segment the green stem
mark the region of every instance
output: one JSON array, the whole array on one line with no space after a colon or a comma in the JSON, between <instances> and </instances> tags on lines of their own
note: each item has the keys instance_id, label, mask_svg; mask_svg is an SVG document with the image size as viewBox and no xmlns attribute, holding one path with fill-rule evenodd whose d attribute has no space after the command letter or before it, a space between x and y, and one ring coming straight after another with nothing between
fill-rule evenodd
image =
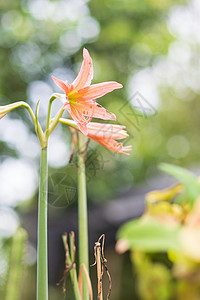
<instances>
[{"instance_id":1,"label":"green stem","mask_svg":"<svg viewBox=\"0 0 200 300\"><path fill-rule=\"evenodd\" d=\"M26 108L26 110L27 108L29 112L34 123L35 123L35 117L31 108L27 103L23 102L22 106Z\"/></svg>"},{"instance_id":2,"label":"green stem","mask_svg":"<svg viewBox=\"0 0 200 300\"><path fill-rule=\"evenodd\" d=\"M59 121L60 117L61 118L64 111L64 110L62 107L58 112L57 114L50 125L48 129L47 127L46 133L47 139L53 131L57 125Z\"/></svg>"},{"instance_id":3,"label":"green stem","mask_svg":"<svg viewBox=\"0 0 200 300\"><path fill-rule=\"evenodd\" d=\"M38 113L39 102L38 100L36 111L36 115L35 117L31 108L27 103L23 102L20 102L23 104L20 104L28 110L33 121L35 126L35 130L37 135L40 142L41 148L46 148L48 139L45 139L45 137L40 124L37 117Z\"/></svg>"},{"instance_id":4,"label":"green stem","mask_svg":"<svg viewBox=\"0 0 200 300\"><path fill-rule=\"evenodd\" d=\"M78 286L78 281L76 267L74 266L70 271L70 276L72 284L75 297L76 300L81 300L81 299ZM67 259L67 264L71 266L73 262L73 244L71 236L70 237L70 253ZM66 236L63 236L63 243L66 251Z\"/></svg>"},{"instance_id":5,"label":"green stem","mask_svg":"<svg viewBox=\"0 0 200 300\"><path fill-rule=\"evenodd\" d=\"M19 289L20 282L23 272L23 262L22 264L25 245L25 243L27 239L27 233L21 228L19 228L13 237L11 249L11 254L9 263L9 267L7 283L6 288L5 300L16 300L20 299L21 289Z\"/></svg>"},{"instance_id":6,"label":"green stem","mask_svg":"<svg viewBox=\"0 0 200 300\"><path fill-rule=\"evenodd\" d=\"M48 300L48 267L47 244L47 194L48 176L47 153L47 148L41 150L41 157L40 180L39 198L38 209L38 238L37 261L37 300Z\"/></svg>"},{"instance_id":7,"label":"green stem","mask_svg":"<svg viewBox=\"0 0 200 300\"><path fill-rule=\"evenodd\" d=\"M87 204L87 200L86 181L85 168L84 155L85 141L85 137L80 133L78 133L78 209L79 231L79 265L84 264L89 274L89 261L88 238L88 225ZM87 300L89 295L88 293L87 282L84 274L83 276L83 300Z\"/></svg>"}]
</instances>

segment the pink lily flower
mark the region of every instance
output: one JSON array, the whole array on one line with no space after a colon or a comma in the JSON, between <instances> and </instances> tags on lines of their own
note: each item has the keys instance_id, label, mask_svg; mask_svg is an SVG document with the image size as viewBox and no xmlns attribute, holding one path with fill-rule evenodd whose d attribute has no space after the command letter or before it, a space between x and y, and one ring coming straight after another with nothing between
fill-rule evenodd
<instances>
[{"instance_id":1,"label":"pink lily flower","mask_svg":"<svg viewBox=\"0 0 200 300\"><path fill-rule=\"evenodd\" d=\"M91 122L87 124L88 138L102 145L108 149L117 153L121 153L126 155L130 155L130 154L126 152L132 151L132 146L123 146L123 143L121 143L115 140L120 140L125 138L129 136L128 135L125 129L125 126L118 125L112 124L105 124ZM77 123L72 120L61 118L59 121L76 129L77 130L81 131Z\"/></svg>"},{"instance_id":2,"label":"pink lily flower","mask_svg":"<svg viewBox=\"0 0 200 300\"><path fill-rule=\"evenodd\" d=\"M87 124L90 122L93 117L102 119L107 120L116 120L116 116L112 113L108 111L103 107L94 100L112 91L123 87L122 85L114 81L100 83L91 85L91 82L93 78L93 63L88 50L84 48L83 51L83 60L81 68L79 73L75 80L70 84L66 81L60 80L52 76L53 81L65 92L64 104L64 108L69 112L71 116L77 123L80 130L84 135L88 134ZM58 98L63 99L62 95L55 94Z\"/></svg>"}]
</instances>

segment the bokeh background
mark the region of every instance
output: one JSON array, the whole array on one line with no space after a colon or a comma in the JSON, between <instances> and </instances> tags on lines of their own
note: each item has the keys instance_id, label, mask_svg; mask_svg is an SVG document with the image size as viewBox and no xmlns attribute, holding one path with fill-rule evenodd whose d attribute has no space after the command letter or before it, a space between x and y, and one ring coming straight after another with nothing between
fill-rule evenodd
<instances>
[{"instance_id":1,"label":"bokeh background","mask_svg":"<svg viewBox=\"0 0 200 300\"><path fill-rule=\"evenodd\" d=\"M79 70L81 64L83 46L89 50L94 64L94 83L115 80L123 84L125 88L112 92L98 101L107 108L115 113L120 124L126 125L129 136L124 145L133 145L133 150L130 157L114 154L90 141L86 166L91 229L90 233L91 263L93 245L101 233L106 233L108 237L107 253L114 284L112 299L133 299L133 279L128 255L122 257L116 254L114 250L116 231L121 224L130 218L140 215L144 208L144 194L147 186L151 186L151 180L160 176L157 165L164 161L188 167L198 167L200 156L199 150L200 106L200 2L196 0L185 1L179 0L89 0L62 0L58 1L40 0L1 0L0 5L0 106L21 100L28 102L34 110L39 99L40 101L39 119L44 127L46 118L48 102L53 92L59 91L52 81L51 75L72 82ZM24 267L22 292L20 299L35 299L37 202L40 147L34 132L34 127L26 110L19 108L0 120L0 287L3 292L9 267L8 258L12 237L19 225L26 228L28 235L23 263ZM49 143L49 215L50 299L63 299L61 287L56 285L62 276L64 265L64 252L62 248L61 234L65 231L77 230L76 203L77 199L76 186L76 153L71 167L68 163L70 155L70 136L67 128L60 125L51 136ZM52 115L62 106L59 102L54 102ZM134 206L135 193L141 194Z\"/></svg>"}]
</instances>

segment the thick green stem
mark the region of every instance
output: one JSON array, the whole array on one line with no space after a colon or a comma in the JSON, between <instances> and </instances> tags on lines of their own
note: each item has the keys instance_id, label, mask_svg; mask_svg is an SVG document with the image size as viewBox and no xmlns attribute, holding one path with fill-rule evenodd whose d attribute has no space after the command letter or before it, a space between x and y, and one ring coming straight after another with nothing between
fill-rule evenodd
<instances>
[{"instance_id":1,"label":"thick green stem","mask_svg":"<svg viewBox=\"0 0 200 300\"><path fill-rule=\"evenodd\" d=\"M38 212L38 233L37 266L37 300L48 300L48 267L47 244L47 194L48 176L47 153L47 147L46 149L42 149L41 154L41 158L40 181L39 195Z\"/></svg>"},{"instance_id":2,"label":"thick green stem","mask_svg":"<svg viewBox=\"0 0 200 300\"><path fill-rule=\"evenodd\" d=\"M86 181L85 168L84 155L85 141L85 137L80 133L78 133L78 208L79 230L79 265L84 264L89 274L89 260L88 239L88 225L87 202ZM83 276L83 300L87 300L89 295L88 293L87 282L84 274Z\"/></svg>"}]
</instances>

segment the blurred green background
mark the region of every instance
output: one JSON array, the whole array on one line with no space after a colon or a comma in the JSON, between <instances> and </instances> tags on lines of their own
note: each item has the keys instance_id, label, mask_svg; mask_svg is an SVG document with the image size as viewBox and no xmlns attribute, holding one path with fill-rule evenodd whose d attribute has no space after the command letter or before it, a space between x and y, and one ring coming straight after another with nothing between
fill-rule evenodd
<instances>
[{"instance_id":1,"label":"blurred green background","mask_svg":"<svg viewBox=\"0 0 200 300\"><path fill-rule=\"evenodd\" d=\"M87 162L88 188L88 198L90 202L101 205L123 192L130 192L138 185L148 185L149 180L158 174L157 164L164 161L186 166L195 166L199 164L200 92L200 37L199 33L200 19L200 4L198 0L188 1L165 0L161 1L151 0L62 0L58 1L40 0L1 0L0 5L0 106L21 100L27 101L35 111L36 102L40 99L40 109L39 116L42 124L45 124L48 101L52 93L58 90L51 79L51 75L72 82L79 70L82 59L82 48L86 47L90 52L94 65L94 83L115 80L125 85L122 90L112 92L98 101L116 114L119 123L125 125L130 136L124 144L134 146L130 157L115 154L90 142ZM40 153L40 147L35 135L33 125L27 112L22 109L17 109L1 120L0 133L0 256L1 260L0 273L2 290L8 268L8 250L12 237L23 215L37 209L38 173ZM49 145L50 191L49 197L50 205L50 213L58 218L63 212L56 207L64 207L66 211L76 203L76 170L76 154L73 166L68 165L70 154L70 138L68 129L60 125L51 137ZM35 279L35 244L28 243L28 254L25 259L26 271L23 279L27 287L20 299L34 299ZM63 174L69 174L67 179L74 194L69 196L70 206L65 205L66 198L62 190L54 190ZM119 263L117 271L120 273L115 281L126 285L125 278L130 278L129 271L125 272ZM62 298L61 289L54 284L50 290L50 299ZM113 293L112 299L134 299L122 293L127 289L120 289ZM61 105L57 101L53 107L53 115ZM54 206L54 197L60 198ZM116 254L112 253L113 261Z\"/></svg>"}]
</instances>

